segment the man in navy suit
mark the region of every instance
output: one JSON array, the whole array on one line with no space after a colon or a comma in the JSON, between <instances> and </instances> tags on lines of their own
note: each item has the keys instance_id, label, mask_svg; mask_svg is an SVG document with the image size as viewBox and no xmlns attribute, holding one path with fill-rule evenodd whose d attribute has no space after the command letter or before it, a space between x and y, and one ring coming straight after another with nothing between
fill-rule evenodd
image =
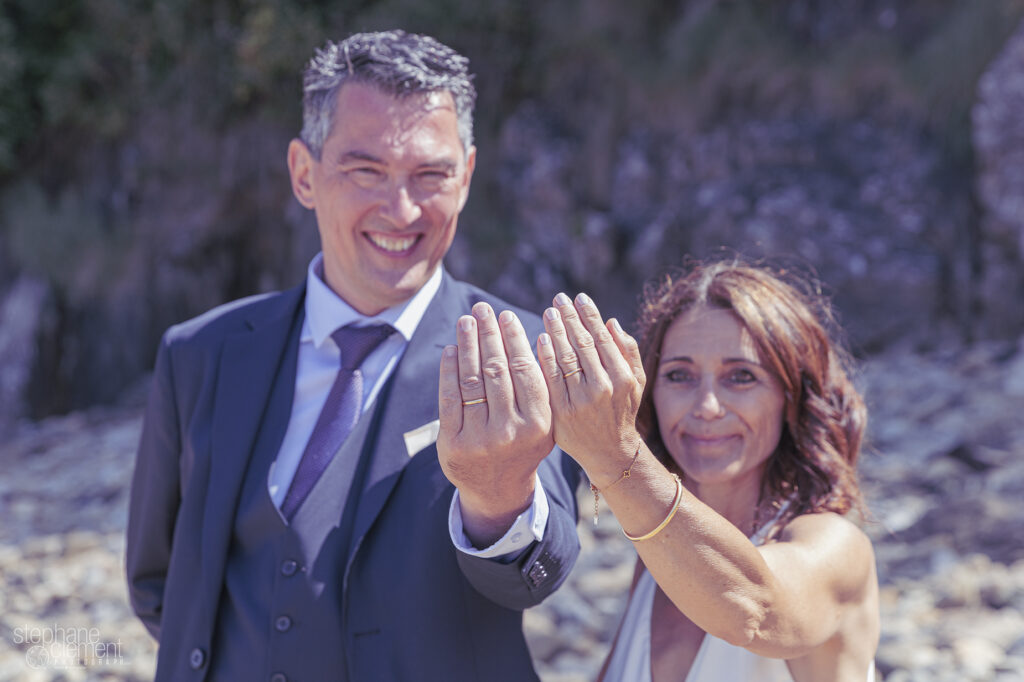
<instances>
[{"instance_id":1,"label":"man in navy suit","mask_svg":"<svg viewBox=\"0 0 1024 682\"><path fill-rule=\"evenodd\" d=\"M531 340L542 330L538 319L448 275L441 266L468 195L476 154L472 141L473 88L466 59L431 38L396 31L356 35L318 51L304 73L304 126L286 154L294 195L315 214L322 247L298 288L232 302L168 330L160 344L133 481L127 539L127 569L132 607L159 643L157 680L366 680L536 680L522 633L521 609L537 604L561 584L578 555L575 497L578 468L554 448L543 377L531 354ZM350 353L338 330L371 326L384 332L355 363L360 383L341 382L357 395L353 427L324 459L307 453L337 421L328 413ZM458 364L460 400L445 400L439 422L438 381L442 353Z\"/></svg>"}]
</instances>

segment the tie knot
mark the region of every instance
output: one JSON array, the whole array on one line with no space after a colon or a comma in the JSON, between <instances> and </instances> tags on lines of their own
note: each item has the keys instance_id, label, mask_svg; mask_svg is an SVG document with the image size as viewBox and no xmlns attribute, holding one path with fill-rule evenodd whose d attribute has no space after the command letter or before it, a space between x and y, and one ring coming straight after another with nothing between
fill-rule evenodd
<instances>
[{"instance_id":1,"label":"tie knot","mask_svg":"<svg viewBox=\"0 0 1024 682\"><path fill-rule=\"evenodd\" d=\"M389 324L358 327L349 325L338 329L331 335L340 350L342 368L352 370L359 368L369 354L395 330Z\"/></svg>"}]
</instances>

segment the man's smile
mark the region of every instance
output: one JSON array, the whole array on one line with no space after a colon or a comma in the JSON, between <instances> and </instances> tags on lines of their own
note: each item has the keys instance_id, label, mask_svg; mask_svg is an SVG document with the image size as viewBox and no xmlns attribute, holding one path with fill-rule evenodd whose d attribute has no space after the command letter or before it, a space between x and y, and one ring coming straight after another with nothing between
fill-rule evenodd
<instances>
[{"instance_id":1,"label":"man's smile","mask_svg":"<svg viewBox=\"0 0 1024 682\"><path fill-rule=\"evenodd\" d=\"M366 232L365 235L370 242L379 249L391 255L403 255L411 250L418 240L421 235L405 236L400 237L377 233Z\"/></svg>"}]
</instances>

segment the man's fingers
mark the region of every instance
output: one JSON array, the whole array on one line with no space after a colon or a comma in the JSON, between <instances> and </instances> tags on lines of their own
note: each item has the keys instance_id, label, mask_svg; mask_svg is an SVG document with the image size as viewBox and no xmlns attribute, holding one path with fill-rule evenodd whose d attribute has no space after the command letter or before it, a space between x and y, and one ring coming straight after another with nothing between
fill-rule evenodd
<instances>
[{"instance_id":1,"label":"man's fingers","mask_svg":"<svg viewBox=\"0 0 1024 682\"><path fill-rule=\"evenodd\" d=\"M459 373L458 348L452 345L444 347L441 358L439 384L439 409L440 431L453 438L461 431L463 418L462 394L460 390Z\"/></svg>"},{"instance_id":2,"label":"man's fingers","mask_svg":"<svg viewBox=\"0 0 1024 682\"><path fill-rule=\"evenodd\" d=\"M460 406L472 410L474 415L482 417L485 422L488 414L487 409L485 386L482 378L478 337L476 320L473 316L465 315L459 318L457 325L458 353L458 382L460 394ZM463 423L467 415L463 414Z\"/></svg>"},{"instance_id":3,"label":"man's fingers","mask_svg":"<svg viewBox=\"0 0 1024 682\"><path fill-rule=\"evenodd\" d=\"M511 379L514 392L514 402L518 413L526 415L542 415L548 413L548 392L525 331L519 318L509 310L502 312L498 319L502 334Z\"/></svg>"},{"instance_id":4,"label":"man's fingers","mask_svg":"<svg viewBox=\"0 0 1024 682\"><path fill-rule=\"evenodd\" d=\"M510 416L514 408L514 403L512 381L509 375L509 364L500 327L491 306L483 302L478 302L473 307L473 316L477 322L480 353L480 369L490 415Z\"/></svg>"}]
</instances>

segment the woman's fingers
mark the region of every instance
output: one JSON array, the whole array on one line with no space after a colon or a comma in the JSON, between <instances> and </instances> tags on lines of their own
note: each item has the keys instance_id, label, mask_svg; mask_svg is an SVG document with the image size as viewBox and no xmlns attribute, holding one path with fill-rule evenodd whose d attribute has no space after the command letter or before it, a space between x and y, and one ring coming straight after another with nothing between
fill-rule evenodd
<instances>
[{"instance_id":1,"label":"woman's fingers","mask_svg":"<svg viewBox=\"0 0 1024 682\"><path fill-rule=\"evenodd\" d=\"M616 341L606 325L595 303L584 293L580 293L576 298L574 304L580 321L593 340L594 346L603 367L616 386L625 380L633 378L633 373Z\"/></svg>"},{"instance_id":2,"label":"woman's fingers","mask_svg":"<svg viewBox=\"0 0 1024 682\"><path fill-rule=\"evenodd\" d=\"M558 293L553 302L558 311L564 335L571 350L558 352L559 364L567 378L576 374L576 369L581 369L583 376L577 380L581 383L597 379L601 368L600 358L594 346L594 338L582 323L575 305L564 293Z\"/></svg>"},{"instance_id":3,"label":"woman's fingers","mask_svg":"<svg viewBox=\"0 0 1024 682\"><path fill-rule=\"evenodd\" d=\"M551 407L556 410L563 410L569 404L569 397L565 378L556 356L556 352L550 332L544 332L538 337L537 346L537 355L540 366L548 391ZM552 314L557 318L557 311L553 308L549 308L545 313L545 323L547 327Z\"/></svg>"},{"instance_id":4,"label":"woman's fingers","mask_svg":"<svg viewBox=\"0 0 1024 682\"><path fill-rule=\"evenodd\" d=\"M646 383L646 376L641 355L637 341L630 335L624 331L617 319L612 318L605 324L608 331L631 372L633 377L639 384L642 390Z\"/></svg>"}]
</instances>

